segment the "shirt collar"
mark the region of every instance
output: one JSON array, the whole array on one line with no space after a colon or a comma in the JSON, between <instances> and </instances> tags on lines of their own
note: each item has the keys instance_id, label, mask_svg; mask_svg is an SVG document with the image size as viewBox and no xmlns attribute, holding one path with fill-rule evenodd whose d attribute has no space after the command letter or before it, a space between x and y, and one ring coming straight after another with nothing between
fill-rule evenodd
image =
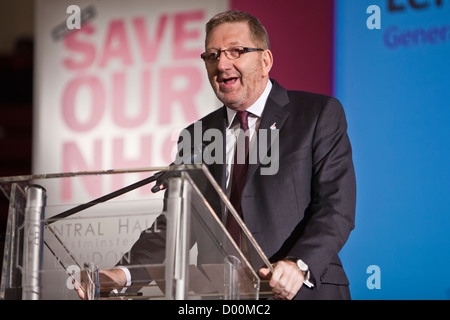
<instances>
[{"instance_id":1,"label":"shirt collar","mask_svg":"<svg viewBox=\"0 0 450 320\"><path fill-rule=\"evenodd\" d=\"M248 112L253 115L259 117L261 117L268 97L272 88L272 82L269 80L264 91L263 92L256 102L247 109ZM238 111L226 107L227 113L227 129L230 128L231 124L233 123L234 117L237 112Z\"/></svg>"}]
</instances>

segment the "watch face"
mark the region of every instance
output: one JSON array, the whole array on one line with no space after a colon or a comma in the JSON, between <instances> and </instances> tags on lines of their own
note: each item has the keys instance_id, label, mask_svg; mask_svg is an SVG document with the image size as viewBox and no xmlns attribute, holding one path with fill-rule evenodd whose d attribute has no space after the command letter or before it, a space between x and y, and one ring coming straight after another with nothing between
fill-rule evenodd
<instances>
[{"instance_id":1,"label":"watch face","mask_svg":"<svg viewBox=\"0 0 450 320\"><path fill-rule=\"evenodd\" d=\"M301 271L307 272L306 271L308 270L308 266L301 260L299 259L297 262L297 264Z\"/></svg>"}]
</instances>

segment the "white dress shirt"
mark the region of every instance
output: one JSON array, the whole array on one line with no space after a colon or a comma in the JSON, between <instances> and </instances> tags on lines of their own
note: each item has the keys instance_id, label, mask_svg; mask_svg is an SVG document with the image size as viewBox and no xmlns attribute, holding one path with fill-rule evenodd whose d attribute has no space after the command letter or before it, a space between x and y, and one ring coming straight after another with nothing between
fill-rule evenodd
<instances>
[{"instance_id":1,"label":"white dress shirt","mask_svg":"<svg viewBox=\"0 0 450 320\"><path fill-rule=\"evenodd\" d=\"M237 111L227 107L226 147L226 187L229 191L230 184L232 165L234 161L234 153L236 152L237 136L238 135L240 126L239 121L234 121ZM249 153L252 148L256 140L256 136L255 134L259 126L262 114L268 97L272 88L272 84L269 80L265 89L257 101L246 110L249 112L248 122L250 135L249 138Z\"/></svg>"}]
</instances>

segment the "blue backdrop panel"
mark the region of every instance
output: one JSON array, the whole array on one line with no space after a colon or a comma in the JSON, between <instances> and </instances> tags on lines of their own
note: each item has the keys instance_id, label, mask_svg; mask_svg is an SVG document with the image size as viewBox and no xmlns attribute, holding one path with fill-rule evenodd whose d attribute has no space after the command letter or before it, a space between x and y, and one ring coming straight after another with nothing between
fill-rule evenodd
<instances>
[{"instance_id":1,"label":"blue backdrop panel","mask_svg":"<svg viewBox=\"0 0 450 320\"><path fill-rule=\"evenodd\" d=\"M342 101L348 118L349 132L353 147L358 186L356 227L341 255L350 279L353 299L450 299L450 293L450 33L450 1L430 0L409 0L373 1L336 0L335 16L335 64L334 95ZM366 22L371 15L365 12L371 4L379 5L382 29L368 29ZM379 274L367 269L371 265L379 266Z\"/></svg>"}]
</instances>

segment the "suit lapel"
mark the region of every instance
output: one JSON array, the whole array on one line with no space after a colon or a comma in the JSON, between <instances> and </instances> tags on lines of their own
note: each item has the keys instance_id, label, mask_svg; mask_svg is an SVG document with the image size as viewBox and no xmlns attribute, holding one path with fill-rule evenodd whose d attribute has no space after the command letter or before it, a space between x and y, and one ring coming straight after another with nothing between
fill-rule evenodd
<instances>
[{"instance_id":1,"label":"suit lapel","mask_svg":"<svg viewBox=\"0 0 450 320\"><path fill-rule=\"evenodd\" d=\"M273 87L265 106L262 116L255 143L252 148L250 156L250 161L247 174L246 182L249 181L257 170L261 165L261 160L258 154L258 150L262 147L262 143L266 142L265 149L266 150L265 154L269 152L273 138L271 135L279 133L283 126L289 114L288 109L284 107L289 103L288 92L275 81L273 81ZM271 130L272 126L279 130ZM266 134L264 139L264 130Z\"/></svg>"}]
</instances>

